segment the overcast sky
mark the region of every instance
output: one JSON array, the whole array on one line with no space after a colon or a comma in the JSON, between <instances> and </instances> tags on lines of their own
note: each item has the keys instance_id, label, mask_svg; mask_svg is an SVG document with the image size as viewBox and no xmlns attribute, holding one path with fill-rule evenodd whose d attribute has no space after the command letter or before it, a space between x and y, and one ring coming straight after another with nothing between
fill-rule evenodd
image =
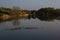
<instances>
[{"instance_id":1,"label":"overcast sky","mask_svg":"<svg viewBox=\"0 0 60 40\"><path fill-rule=\"evenodd\" d=\"M60 0L0 0L0 7L10 7L17 6L23 9L28 9L26 10L33 9L39 9L43 7L51 7L60 8Z\"/></svg>"}]
</instances>

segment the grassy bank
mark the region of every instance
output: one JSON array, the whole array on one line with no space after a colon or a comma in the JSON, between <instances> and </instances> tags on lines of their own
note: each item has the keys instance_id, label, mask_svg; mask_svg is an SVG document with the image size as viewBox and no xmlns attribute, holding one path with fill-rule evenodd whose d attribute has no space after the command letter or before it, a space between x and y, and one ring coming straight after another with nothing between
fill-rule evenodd
<instances>
[{"instance_id":1,"label":"grassy bank","mask_svg":"<svg viewBox=\"0 0 60 40\"><path fill-rule=\"evenodd\" d=\"M10 8L6 8L0 7L0 21L1 19L4 20L12 19L22 17L27 17L29 14L30 13L17 7Z\"/></svg>"}]
</instances>

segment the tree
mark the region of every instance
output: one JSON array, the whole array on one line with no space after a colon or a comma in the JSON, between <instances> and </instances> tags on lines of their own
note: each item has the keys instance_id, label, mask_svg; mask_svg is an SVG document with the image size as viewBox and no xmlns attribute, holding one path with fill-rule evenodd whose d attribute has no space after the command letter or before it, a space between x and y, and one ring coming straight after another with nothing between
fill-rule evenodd
<instances>
[{"instance_id":1,"label":"tree","mask_svg":"<svg viewBox=\"0 0 60 40\"><path fill-rule=\"evenodd\" d=\"M15 16L18 17L20 16L21 10L19 7L14 6L13 9Z\"/></svg>"}]
</instances>

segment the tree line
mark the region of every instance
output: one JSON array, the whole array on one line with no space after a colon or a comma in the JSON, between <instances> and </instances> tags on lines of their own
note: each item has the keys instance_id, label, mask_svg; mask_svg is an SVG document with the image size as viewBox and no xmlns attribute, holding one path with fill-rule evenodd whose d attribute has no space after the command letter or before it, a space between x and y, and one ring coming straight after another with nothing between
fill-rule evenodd
<instances>
[{"instance_id":1,"label":"tree line","mask_svg":"<svg viewBox=\"0 0 60 40\"><path fill-rule=\"evenodd\" d=\"M49 7L45 8L41 8L37 10L24 10L18 7L8 8L0 7L0 18L4 15L6 14L12 17L13 16L15 16L15 18L18 17L16 18L20 17L20 15L25 13L29 14L28 17L28 18L32 17L33 18L37 18L41 20L51 20L52 18L52 20L56 19L60 19L60 9L58 8L56 8L58 9Z\"/></svg>"}]
</instances>

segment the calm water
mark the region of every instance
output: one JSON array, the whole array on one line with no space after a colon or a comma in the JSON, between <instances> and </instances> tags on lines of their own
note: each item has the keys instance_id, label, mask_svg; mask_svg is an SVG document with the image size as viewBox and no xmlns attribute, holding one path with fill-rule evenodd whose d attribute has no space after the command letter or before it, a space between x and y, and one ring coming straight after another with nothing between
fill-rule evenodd
<instances>
[{"instance_id":1,"label":"calm water","mask_svg":"<svg viewBox=\"0 0 60 40\"><path fill-rule=\"evenodd\" d=\"M0 23L0 40L60 40L60 20L58 21L59 20L49 21L51 22L47 21L42 21L37 18L36 19L30 18L32 19L22 19L9 21L3 22Z\"/></svg>"}]
</instances>

